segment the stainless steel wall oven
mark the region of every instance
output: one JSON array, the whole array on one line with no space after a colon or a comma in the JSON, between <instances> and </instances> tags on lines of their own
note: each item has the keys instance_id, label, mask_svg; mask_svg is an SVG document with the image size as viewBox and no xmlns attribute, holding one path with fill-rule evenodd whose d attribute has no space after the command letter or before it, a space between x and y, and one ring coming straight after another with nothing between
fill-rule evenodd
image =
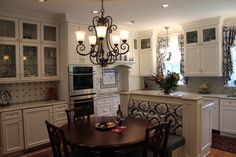
<instances>
[{"instance_id":1,"label":"stainless steel wall oven","mask_svg":"<svg viewBox=\"0 0 236 157\"><path fill-rule=\"evenodd\" d=\"M96 96L95 85L96 74L95 67L91 66L84 66L74 65L70 65L69 68L69 83L70 103L70 108L77 108L79 107L84 109L89 112L87 113L93 114L94 112L94 97Z\"/></svg>"},{"instance_id":2,"label":"stainless steel wall oven","mask_svg":"<svg viewBox=\"0 0 236 157\"><path fill-rule=\"evenodd\" d=\"M95 67L91 66L86 66L70 65L69 68L69 86L70 96L74 96L90 94L94 94L95 92L95 73L96 75Z\"/></svg>"}]
</instances>

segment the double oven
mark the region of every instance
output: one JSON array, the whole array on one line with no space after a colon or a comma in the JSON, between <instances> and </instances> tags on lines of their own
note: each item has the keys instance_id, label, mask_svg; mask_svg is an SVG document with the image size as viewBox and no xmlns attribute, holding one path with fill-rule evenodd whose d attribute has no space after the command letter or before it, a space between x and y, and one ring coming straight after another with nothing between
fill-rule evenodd
<instances>
[{"instance_id":1,"label":"double oven","mask_svg":"<svg viewBox=\"0 0 236 157\"><path fill-rule=\"evenodd\" d=\"M96 95L95 85L96 75L96 70L94 66L87 66L73 65L69 65L69 88L70 100L70 108L76 108L78 107L86 109L89 113L93 114L94 112L94 98Z\"/></svg>"}]
</instances>

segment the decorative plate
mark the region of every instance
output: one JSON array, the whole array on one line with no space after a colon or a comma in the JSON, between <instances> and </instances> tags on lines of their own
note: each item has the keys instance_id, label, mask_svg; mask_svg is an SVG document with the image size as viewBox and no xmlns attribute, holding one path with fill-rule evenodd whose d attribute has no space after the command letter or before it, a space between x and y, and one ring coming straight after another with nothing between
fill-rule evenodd
<instances>
[{"instance_id":1,"label":"decorative plate","mask_svg":"<svg viewBox=\"0 0 236 157\"><path fill-rule=\"evenodd\" d=\"M0 91L0 105L9 105L9 104L11 97L10 93L6 90L2 90L4 91Z\"/></svg>"},{"instance_id":2,"label":"decorative plate","mask_svg":"<svg viewBox=\"0 0 236 157\"><path fill-rule=\"evenodd\" d=\"M108 130L115 128L116 127L116 123L114 122L109 122L104 121L97 123L95 126L96 129L101 130L105 130L103 131Z\"/></svg>"}]
</instances>

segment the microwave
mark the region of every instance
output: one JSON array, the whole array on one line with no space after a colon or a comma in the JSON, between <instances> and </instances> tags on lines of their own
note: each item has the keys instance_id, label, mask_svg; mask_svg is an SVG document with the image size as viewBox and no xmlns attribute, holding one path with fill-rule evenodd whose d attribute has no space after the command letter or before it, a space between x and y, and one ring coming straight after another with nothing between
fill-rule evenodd
<instances>
[{"instance_id":1,"label":"microwave","mask_svg":"<svg viewBox=\"0 0 236 157\"><path fill-rule=\"evenodd\" d=\"M69 65L69 90L70 96L87 95L96 93L95 88L96 70L94 66L85 66L73 65Z\"/></svg>"}]
</instances>

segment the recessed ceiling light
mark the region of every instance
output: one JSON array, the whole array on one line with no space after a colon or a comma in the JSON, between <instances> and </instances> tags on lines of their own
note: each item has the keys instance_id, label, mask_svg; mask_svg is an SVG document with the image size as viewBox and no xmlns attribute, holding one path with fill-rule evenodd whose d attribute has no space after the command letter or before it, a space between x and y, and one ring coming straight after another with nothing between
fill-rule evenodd
<instances>
[{"instance_id":1,"label":"recessed ceiling light","mask_svg":"<svg viewBox=\"0 0 236 157\"><path fill-rule=\"evenodd\" d=\"M133 20L128 21L129 24L135 24L135 21Z\"/></svg>"},{"instance_id":2,"label":"recessed ceiling light","mask_svg":"<svg viewBox=\"0 0 236 157\"><path fill-rule=\"evenodd\" d=\"M161 5L161 8L169 8L170 6L170 4L165 4Z\"/></svg>"},{"instance_id":3,"label":"recessed ceiling light","mask_svg":"<svg viewBox=\"0 0 236 157\"><path fill-rule=\"evenodd\" d=\"M98 10L97 10L90 11L94 14L98 14L100 12Z\"/></svg>"},{"instance_id":4,"label":"recessed ceiling light","mask_svg":"<svg viewBox=\"0 0 236 157\"><path fill-rule=\"evenodd\" d=\"M43 2L47 2L47 0L39 0L37 1L42 3Z\"/></svg>"}]
</instances>

